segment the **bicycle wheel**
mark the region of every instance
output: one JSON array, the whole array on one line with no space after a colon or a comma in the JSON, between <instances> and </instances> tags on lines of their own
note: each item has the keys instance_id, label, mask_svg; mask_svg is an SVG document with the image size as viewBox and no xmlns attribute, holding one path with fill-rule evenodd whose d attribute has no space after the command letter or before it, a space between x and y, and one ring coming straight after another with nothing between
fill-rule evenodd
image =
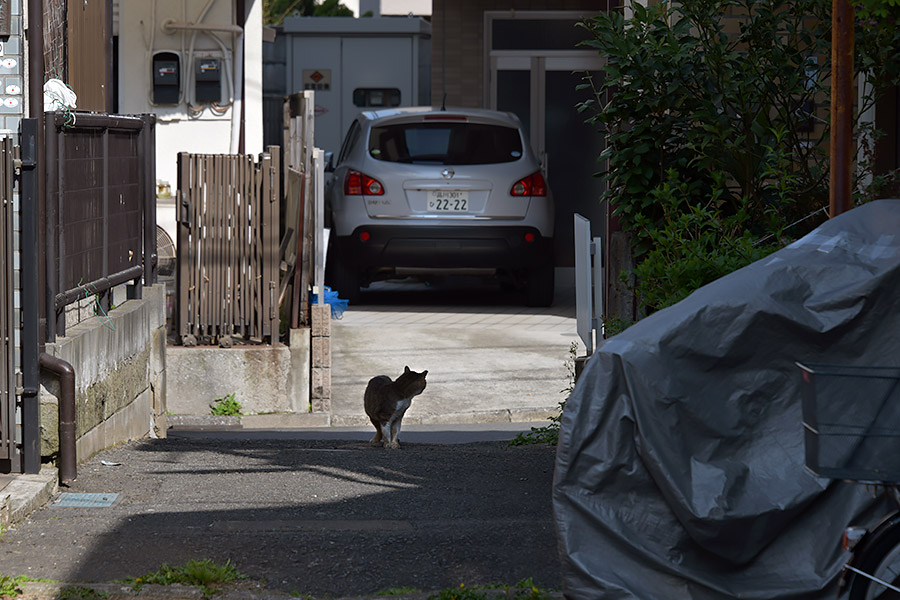
<instances>
[{"instance_id":1,"label":"bicycle wheel","mask_svg":"<svg viewBox=\"0 0 900 600\"><path fill-rule=\"evenodd\" d=\"M856 557L855 566L861 571L896 588L900 588L900 523L885 532L881 539L863 554ZM849 595L849 600L900 600L900 593L872 579L856 573L853 578L852 586Z\"/></svg>"}]
</instances>

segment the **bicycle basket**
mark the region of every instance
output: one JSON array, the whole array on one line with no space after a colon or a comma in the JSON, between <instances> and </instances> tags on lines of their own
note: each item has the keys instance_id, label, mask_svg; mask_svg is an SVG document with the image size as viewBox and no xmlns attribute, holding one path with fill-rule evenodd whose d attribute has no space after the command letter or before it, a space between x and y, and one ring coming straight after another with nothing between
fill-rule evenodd
<instances>
[{"instance_id":1,"label":"bicycle basket","mask_svg":"<svg viewBox=\"0 0 900 600\"><path fill-rule=\"evenodd\" d=\"M796 363L802 373L802 412L805 441L805 460L807 468L817 475L823 477L869 482L900 483L900 367L870 367Z\"/></svg>"}]
</instances>

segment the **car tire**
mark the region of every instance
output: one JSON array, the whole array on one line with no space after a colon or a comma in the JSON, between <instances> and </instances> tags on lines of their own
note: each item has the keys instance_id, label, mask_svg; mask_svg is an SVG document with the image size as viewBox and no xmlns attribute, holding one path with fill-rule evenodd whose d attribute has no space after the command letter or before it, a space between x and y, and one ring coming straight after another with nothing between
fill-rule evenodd
<instances>
[{"instance_id":1,"label":"car tire","mask_svg":"<svg viewBox=\"0 0 900 600\"><path fill-rule=\"evenodd\" d=\"M347 300L350 305L360 303L360 279L359 272L354 268L342 260L340 256L336 256L333 265L331 276L331 287L338 293L338 297Z\"/></svg>"},{"instance_id":2,"label":"car tire","mask_svg":"<svg viewBox=\"0 0 900 600\"><path fill-rule=\"evenodd\" d=\"M529 307L548 307L552 304L554 296L555 274L555 269L553 263L545 266L529 270L526 276L526 284L525 288L526 302Z\"/></svg>"}]
</instances>

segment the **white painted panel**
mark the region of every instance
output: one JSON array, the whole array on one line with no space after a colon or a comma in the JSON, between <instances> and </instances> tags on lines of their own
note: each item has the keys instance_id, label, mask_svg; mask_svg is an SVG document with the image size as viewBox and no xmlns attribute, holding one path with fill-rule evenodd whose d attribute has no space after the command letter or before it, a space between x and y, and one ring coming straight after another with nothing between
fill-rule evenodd
<instances>
[{"instance_id":1,"label":"white painted panel","mask_svg":"<svg viewBox=\"0 0 900 600\"><path fill-rule=\"evenodd\" d=\"M362 109L353 105L353 90L359 88L398 88L401 93L401 106L413 106L416 102L413 83L414 56L411 38L344 37L343 41L342 56L343 69L341 83L343 87L342 118L342 133L346 132L353 120ZM316 143L326 150L338 152L340 143L330 147Z\"/></svg>"},{"instance_id":2,"label":"white painted panel","mask_svg":"<svg viewBox=\"0 0 900 600\"><path fill-rule=\"evenodd\" d=\"M330 83L328 89L315 89L315 146L336 153L345 130L342 128L340 95L341 53L341 41L339 37L292 36L292 46L289 50L288 63L288 94L304 91L304 71L318 72L324 75L329 75ZM321 79L322 84L327 80Z\"/></svg>"},{"instance_id":3,"label":"white painted panel","mask_svg":"<svg viewBox=\"0 0 900 600\"><path fill-rule=\"evenodd\" d=\"M197 121L159 122L156 127L156 153L157 157L156 172L157 182L170 183L170 188L174 193L177 183L177 156L178 152L199 153L227 153L230 142L230 128L216 121L202 120Z\"/></svg>"}]
</instances>

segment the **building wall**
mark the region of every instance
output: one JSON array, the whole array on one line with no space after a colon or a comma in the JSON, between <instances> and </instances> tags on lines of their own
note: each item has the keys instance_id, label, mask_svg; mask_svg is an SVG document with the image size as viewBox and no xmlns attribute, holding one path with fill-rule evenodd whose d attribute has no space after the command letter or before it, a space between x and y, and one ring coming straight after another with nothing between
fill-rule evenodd
<instances>
[{"instance_id":1,"label":"building wall","mask_svg":"<svg viewBox=\"0 0 900 600\"><path fill-rule=\"evenodd\" d=\"M430 55L429 48L430 24L419 18L393 18L293 17L285 20L275 44L284 46L284 93L291 94L307 90L314 91L316 108L315 145L327 152L337 153L350 124L364 108L354 102L354 90L360 88L383 88L400 90L400 106L414 106L429 103L430 88L420 85L423 71L430 73ZM279 114L279 108L274 103L270 105L270 123ZM277 62L279 48L273 48L268 57ZM279 65L271 64L269 72L277 77ZM316 81L310 80L316 73L324 77ZM276 93L271 83L267 82L267 90Z\"/></svg>"},{"instance_id":2,"label":"building wall","mask_svg":"<svg viewBox=\"0 0 900 600\"><path fill-rule=\"evenodd\" d=\"M448 106L483 107L484 89L484 12L502 10L520 11L575 10L595 11L606 10L609 2L602 0L434 0L432 26L432 103L439 104L446 90Z\"/></svg>"},{"instance_id":3,"label":"building wall","mask_svg":"<svg viewBox=\"0 0 900 600\"><path fill-rule=\"evenodd\" d=\"M118 4L119 82L119 112L129 114L156 113L157 181L176 190L177 152L210 153L238 153L240 139L235 132L240 125L242 111L244 122L243 153L255 155L263 151L262 140L262 0L247 0L245 4L247 12L243 41L243 71L236 66L239 51L237 37L230 33L194 33L183 31L166 34L161 25L169 19L179 22L198 22L207 0L156 0L152 2L123 1ZM182 96L177 104L155 104L152 100L152 55L161 51L175 52L181 56L182 71L185 75L192 45L195 57L214 54L220 58L225 48L222 72L223 103L221 109L215 111L208 105L196 104L203 107L199 113L188 108L188 85L182 85ZM234 0L214 0L202 21L206 24L225 25L243 24L245 15L237 15ZM235 111L234 94L229 92L228 80L233 81L242 105Z\"/></svg>"},{"instance_id":4,"label":"building wall","mask_svg":"<svg viewBox=\"0 0 900 600\"><path fill-rule=\"evenodd\" d=\"M46 352L70 363L76 371L76 449L78 462L82 462L98 452L121 442L146 436L166 437L166 374L165 289L162 285L143 288L142 300L128 300L104 317L95 317L72 327L64 338L46 346ZM42 456L50 456L58 452L58 408L59 384L56 376L42 371L41 380L41 418Z\"/></svg>"}]
</instances>

